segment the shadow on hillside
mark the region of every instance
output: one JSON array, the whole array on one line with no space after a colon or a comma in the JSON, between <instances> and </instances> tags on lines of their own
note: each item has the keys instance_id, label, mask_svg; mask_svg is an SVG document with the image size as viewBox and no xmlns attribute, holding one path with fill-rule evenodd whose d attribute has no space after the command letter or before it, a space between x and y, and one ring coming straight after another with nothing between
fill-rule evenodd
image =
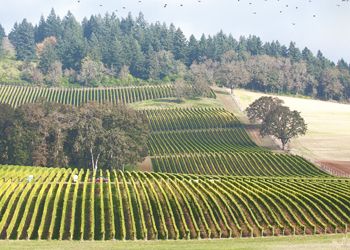
<instances>
[{"instance_id":1,"label":"shadow on hillside","mask_svg":"<svg viewBox=\"0 0 350 250\"><path fill-rule=\"evenodd\" d=\"M175 99L171 98L173 99L163 98L161 99L155 99L154 101L162 103L175 103L177 104L184 103L184 100L179 99Z\"/></svg>"}]
</instances>

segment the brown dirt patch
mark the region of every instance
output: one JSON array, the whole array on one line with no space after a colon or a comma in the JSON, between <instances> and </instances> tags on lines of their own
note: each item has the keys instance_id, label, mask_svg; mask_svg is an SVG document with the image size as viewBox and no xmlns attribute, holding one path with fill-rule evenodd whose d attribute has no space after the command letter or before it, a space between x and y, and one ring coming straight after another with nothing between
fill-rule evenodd
<instances>
[{"instance_id":1,"label":"brown dirt patch","mask_svg":"<svg viewBox=\"0 0 350 250\"><path fill-rule=\"evenodd\" d=\"M246 128L246 130L250 136L251 138L258 146L267 148L274 151L281 151L280 147L278 145L272 138L268 136L262 137L260 136L259 129L255 128Z\"/></svg>"},{"instance_id":2,"label":"brown dirt patch","mask_svg":"<svg viewBox=\"0 0 350 250\"><path fill-rule=\"evenodd\" d=\"M327 171L327 170L331 173L337 176L344 177L349 177L350 179L350 161L331 161L323 160L317 162L321 167Z\"/></svg>"},{"instance_id":3,"label":"brown dirt patch","mask_svg":"<svg viewBox=\"0 0 350 250\"><path fill-rule=\"evenodd\" d=\"M152 172L153 168L152 167L152 162L150 157L148 155L143 162L138 164L138 169L141 171Z\"/></svg>"}]
</instances>

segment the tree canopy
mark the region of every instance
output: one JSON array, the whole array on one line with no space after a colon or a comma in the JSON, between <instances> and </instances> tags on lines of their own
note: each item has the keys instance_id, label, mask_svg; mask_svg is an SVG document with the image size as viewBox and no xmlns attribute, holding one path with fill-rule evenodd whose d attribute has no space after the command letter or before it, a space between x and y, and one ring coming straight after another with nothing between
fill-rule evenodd
<instances>
[{"instance_id":1,"label":"tree canopy","mask_svg":"<svg viewBox=\"0 0 350 250\"><path fill-rule=\"evenodd\" d=\"M25 104L14 110L6 105L0 103L0 164L10 164L57 167L71 167L115 169L120 169L127 164L135 164L143 159L147 154L148 123L143 115L123 105L118 105L90 103L76 108L64 105L44 102L44 103Z\"/></svg>"},{"instance_id":2,"label":"tree canopy","mask_svg":"<svg viewBox=\"0 0 350 250\"><path fill-rule=\"evenodd\" d=\"M282 106L277 106L273 111L268 113L268 114L262 122L260 132L262 136L267 135L271 135L280 140L282 145L282 150L284 150L286 145L291 139L296 137L300 135L304 135L307 130L307 126L304 120L300 115L300 112L295 111L291 111L288 107Z\"/></svg>"},{"instance_id":3,"label":"tree canopy","mask_svg":"<svg viewBox=\"0 0 350 250\"><path fill-rule=\"evenodd\" d=\"M287 106L282 106L283 100L276 97L264 96L251 103L246 110L248 117L250 121L257 121L261 122L260 131L261 136L270 135L280 140L282 145L282 149L284 150L286 145L291 139L296 137L300 135L304 135L307 130L307 126L304 120L298 111L291 111Z\"/></svg>"},{"instance_id":4,"label":"tree canopy","mask_svg":"<svg viewBox=\"0 0 350 250\"><path fill-rule=\"evenodd\" d=\"M273 111L279 106L283 104L283 100L280 99L276 97L267 96L263 96L256 100L252 103L249 106L246 110L247 115L250 121L264 121L268 114Z\"/></svg>"},{"instance_id":5,"label":"tree canopy","mask_svg":"<svg viewBox=\"0 0 350 250\"><path fill-rule=\"evenodd\" d=\"M0 25L0 57L2 56L3 52L3 46L2 48L3 44L3 40L6 34L5 35L5 31L1 24Z\"/></svg>"},{"instance_id":6,"label":"tree canopy","mask_svg":"<svg viewBox=\"0 0 350 250\"><path fill-rule=\"evenodd\" d=\"M193 84L200 79L209 85L214 83L228 87L242 87L267 92L279 92L306 95L322 99L332 99L340 101L350 101L350 65L341 58L337 64L324 57L320 50L315 54L307 47L300 49L293 41L287 46L282 44L278 41L264 42L257 36L253 36L235 38L221 31L214 35L202 35L199 39L192 35L188 39L180 28L162 23L148 23L141 12L136 18L130 14L124 18L117 17L115 13L102 15L93 15L79 23L70 11L63 18L58 17L53 9L46 18L42 16L36 26L24 19L21 23L16 23L9 34L9 38L16 50L17 59L32 62L32 67L21 67L22 80L37 84L43 84L52 85L52 78L45 76L52 73L49 69L51 65L55 63L56 74L60 73L57 66L60 62L62 73L54 79L61 79L61 84L66 83L95 86L126 83L118 76L127 68L130 74L127 83L138 83L144 81L153 83L162 81L173 82L180 78ZM91 69L104 67L102 75L93 79L86 74L87 61ZM192 73L195 68L208 70L211 77L209 82L207 77L194 78ZM55 39L56 43L46 43L51 40ZM43 48L39 54L38 48ZM27 77L33 74L37 77Z\"/></svg>"}]
</instances>

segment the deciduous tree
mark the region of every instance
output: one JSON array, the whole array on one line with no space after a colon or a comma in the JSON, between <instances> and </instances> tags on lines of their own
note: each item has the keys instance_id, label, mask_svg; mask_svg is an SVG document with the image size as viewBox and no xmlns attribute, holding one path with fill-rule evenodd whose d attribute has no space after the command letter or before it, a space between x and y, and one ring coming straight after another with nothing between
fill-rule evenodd
<instances>
[{"instance_id":1,"label":"deciduous tree","mask_svg":"<svg viewBox=\"0 0 350 250\"><path fill-rule=\"evenodd\" d=\"M251 103L246 110L247 115L250 121L264 121L267 116L269 113L274 111L275 109L283 104L283 100L280 99L276 97L264 96L263 96Z\"/></svg>"},{"instance_id":2,"label":"deciduous tree","mask_svg":"<svg viewBox=\"0 0 350 250\"><path fill-rule=\"evenodd\" d=\"M260 133L262 136L269 135L273 136L281 141L282 146L282 150L284 150L286 145L291 139L296 137L300 135L304 135L307 130L307 126L304 120L300 115L300 112L295 111L291 111L288 107L282 106L277 106L273 111L268 113L261 124Z\"/></svg>"}]
</instances>

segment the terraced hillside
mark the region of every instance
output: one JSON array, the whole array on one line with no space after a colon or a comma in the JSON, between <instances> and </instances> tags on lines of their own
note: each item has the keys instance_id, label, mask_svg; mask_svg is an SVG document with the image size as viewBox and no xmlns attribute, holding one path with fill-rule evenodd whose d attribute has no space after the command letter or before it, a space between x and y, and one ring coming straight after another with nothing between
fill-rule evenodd
<instances>
[{"instance_id":1,"label":"terraced hillside","mask_svg":"<svg viewBox=\"0 0 350 250\"><path fill-rule=\"evenodd\" d=\"M317 178L264 178L221 176L208 176L129 172L92 172L82 170L39 168L11 166L0 166L0 225L1 239L73 239L77 240L140 239L182 239L243 237L277 235L340 233L348 231L350 220L350 181L345 179ZM30 174L35 178L31 181L26 180ZM73 181L73 175L78 175L78 182Z\"/></svg>"},{"instance_id":2,"label":"terraced hillside","mask_svg":"<svg viewBox=\"0 0 350 250\"><path fill-rule=\"evenodd\" d=\"M243 126L232 113L219 108L191 108L187 109L161 109L140 111L147 115L152 133L149 142L149 151L151 156L153 168L156 172L165 172L172 173L226 175L251 176L299 176L303 177L312 176L328 176L311 163L300 157L291 155L274 153L266 149L259 147L250 139Z\"/></svg>"},{"instance_id":3,"label":"terraced hillside","mask_svg":"<svg viewBox=\"0 0 350 250\"><path fill-rule=\"evenodd\" d=\"M24 86L0 85L0 103L5 103L15 107L19 106L25 103L30 103L35 102L40 99L43 99L52 102L73 105L78 105L92 101L103 103L108 102L116 104L117 103L129 103L153 99L174 97L174 88L170 85L141 86L121 87L91 88L49 88ZM215 97L214 91L213 93L212 91L209 97Z\"/></svg>"}]
</instances>

